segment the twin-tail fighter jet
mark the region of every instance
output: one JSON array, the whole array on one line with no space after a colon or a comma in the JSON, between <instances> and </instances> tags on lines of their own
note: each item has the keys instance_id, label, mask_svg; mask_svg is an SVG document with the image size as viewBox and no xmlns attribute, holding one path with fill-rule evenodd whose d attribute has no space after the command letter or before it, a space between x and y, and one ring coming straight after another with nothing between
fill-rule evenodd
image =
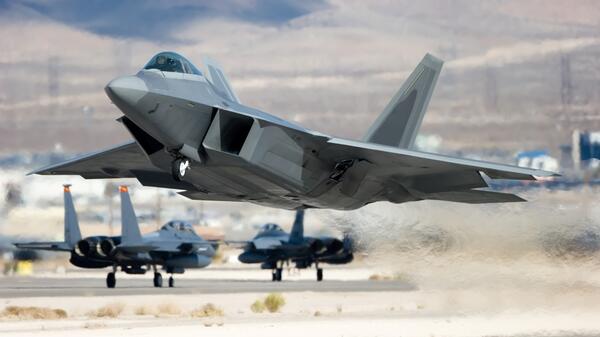
<instances>
[{"instance_id":1,"label":"twin-tail fighter jet","mask_svg":"<svg viewBox=\"0 0 600 337\"><path fill-rule=\"evenodd\" d=\"M160 230L143 235L141 234L128 191L126 186L120 186L121 206L122 232L120 236L91 236L82 238L71 194L69 185L64 185L64 242L44 242L14 243L18 248L25 249L59 251L70 252L70 263L77 267L94 269L112 267L112 272L107 273L106 282L107 288L114 288L116 284L116 273L119 267L127 274L144 274L152 268L154 275L153 283L155 287L162 287L162 276L157 267L162 266L165 271L171 275L168 281L169 288L174 286L174 280L172 274L183 273L186 268L202 268L208 266L211 262L215 252L214 244L197 235L190 224L182 221L171 221L162 226Z\"/></svg>"},{"instance_id":2,"label":"twin-tail fighter jet","mask_svg":"<svg viewBox=\"0 0 600 337\"><path fill-rule=\"evenodd\" d=\"M252 240L245 242L240 242L244 250L238 258L241 263L260 263L262 269L270 269L272 273L272 281L281 281L283 265L287 262L292 262L298 270L308 268L314 264L317 272L317 281L323 281L323 269L319 267L319 263L334 264L343 264L350 263L353 259L353 244L351 238L346 234L343 239L328 236L314 237L304 235L304 210L297 210L295 219L290 233L285 232L279 225L271 223L263 225L259 232Z\"/></svg>"},{"instance_id":3,"label":"twin-tail fighter jet","mask_svg":"<svg viewBox=\"0 0 600 337\"><path fill-rule=\"evenodd\" d=\"M431 55L426 55L365 134L362 140L341 139L317 132L242 104L233 90L222 69L212 60L206 60L204 73L181 55L171 52L162 52L155 56L136 75L120 77L108 83L105 90L109 98L124 114L119 120L130 133L134 141L37 170L31 173L50 175L79 175L88 179L121 178L136 178L142 185L183 190L180 195L199 200L244 201L286 209L318 208L352 210L377 201L400 203L422 200L440 200L467 203L515 202L524 200L515 195L485 190L488 179L532 180L556 174L550 172L416 151L413 146L443 62ZM344 124L344 113L340 110L339 123Z\"/></svg>"}]
</instances>

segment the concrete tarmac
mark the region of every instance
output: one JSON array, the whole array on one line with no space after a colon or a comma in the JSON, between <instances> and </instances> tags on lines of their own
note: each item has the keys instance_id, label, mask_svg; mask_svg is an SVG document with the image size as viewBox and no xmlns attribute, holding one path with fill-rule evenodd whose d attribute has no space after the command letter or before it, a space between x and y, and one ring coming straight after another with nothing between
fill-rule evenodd
<instances>
[{"instance_id":1,"label":"concrete tarmac","mask_svg":"<svg viewBox=\"0 0 600 337\"><path fill-rule=\"evenodd\" d=\"M107 289L104 278L50 277L26 277L20 276L0 278L0 298L50 297L81 296L112 296L165 294L225 294L248 293L289 292L301 292L305 291L320 292L371 292L394 291L409 291L417 289L412 285L404 281L334 280L326 280L319 282L312 280L284 280L280 282L226 279L222 280L175 278L175 288L167 288L167 277L163 276L163 288L153 288L152 277L145 276L117 279L116 288Z\"/></svg>"}]
</instances>

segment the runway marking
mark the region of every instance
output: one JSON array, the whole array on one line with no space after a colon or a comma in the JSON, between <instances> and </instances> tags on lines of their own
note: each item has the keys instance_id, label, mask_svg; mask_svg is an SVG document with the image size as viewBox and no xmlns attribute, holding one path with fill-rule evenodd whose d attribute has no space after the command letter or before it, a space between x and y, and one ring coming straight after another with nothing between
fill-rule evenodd
<instances>
[{"instance_id":1,"label":"runway marking","mask_svg":"<svg viewBox=\"0 0 600 337\"><path fill-rule=\"evenodd\" d=\"M5 277L0 279L0 298L95 296L113 296L163 294L224 294L247 293L290 292L370 292L393 291L409 291L416 290L415 286L405 282L397 281L352 281L326 280L319 282L306 280L275 282L268 281L242 280L176 279L174 288L153 288L152 279L147 277L118 279L116 289L107 289L103 278L57 278Z\"/></svg>"}]
</instances>

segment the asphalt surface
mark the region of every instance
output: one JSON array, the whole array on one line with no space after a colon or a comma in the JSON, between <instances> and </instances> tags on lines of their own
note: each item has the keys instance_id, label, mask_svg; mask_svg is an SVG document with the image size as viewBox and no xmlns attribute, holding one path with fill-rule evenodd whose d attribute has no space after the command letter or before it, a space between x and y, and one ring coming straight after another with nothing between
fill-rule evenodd
<instances>
[{"instance_id":1,"label":"asphalt surface","mask_svg":"<svg viewBox=\"0 0 600 337\"><path fill-rule=\"evenodd\" d=\"M36 297L94 296L169 294L218 294L282 292L301 292L305 291L322 292L370 292L393 291L408 291L415 290L414 285L401 281L352 281L326 280L319 282L306 280L274 282L266 281L234 280L184 279L175 279L175 288L167 288L167 278L163 276L163 288L154 288L151 276L144 275L137 278L117 279L116 288L107 289L104 278L73 278L69 277L61 278L21 277L0 277L0 299L13 298Z\"/></svg>"}]
</instances>

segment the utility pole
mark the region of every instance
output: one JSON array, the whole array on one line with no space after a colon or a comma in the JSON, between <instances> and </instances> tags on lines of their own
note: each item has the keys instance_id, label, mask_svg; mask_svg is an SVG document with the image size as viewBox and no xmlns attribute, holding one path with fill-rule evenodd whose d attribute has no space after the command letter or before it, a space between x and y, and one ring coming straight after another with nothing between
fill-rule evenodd
<instances>
[{"instance_id":1,"label":"utility pole","mask_svg":"<svg viewBox=\"0 0 600 337\"><path fill-rule=\"evenodd\" d=\"M497 112L498 108L497 78L496 72L494 68L488 65L485 70L485 84L484 88L485 105L486 109L490 112Z\"/></svg>"},{"instance_id":2,"label":"utility pole","mask_svg":"<svg viewBox=\"0 0 600 337\"><path fill-rule=\"evenodd\" d=\"M571 74L571 67L570 56L567 54L561 54L560 64L561 72L561 101L564 111L573 103L573 90Z\"/></svg>"}]
</instances>

